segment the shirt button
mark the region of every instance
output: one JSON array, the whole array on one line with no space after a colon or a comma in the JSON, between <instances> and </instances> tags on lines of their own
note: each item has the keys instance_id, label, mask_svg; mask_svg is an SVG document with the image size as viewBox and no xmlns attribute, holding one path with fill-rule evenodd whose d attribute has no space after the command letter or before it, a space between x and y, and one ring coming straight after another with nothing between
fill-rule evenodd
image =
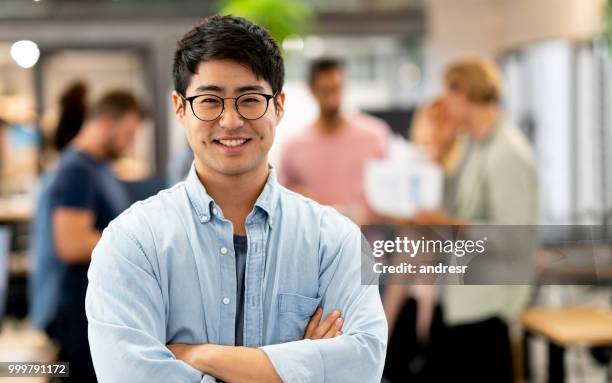
<instances>
[{"instance_id":1,"label":"shirt button","mask_svg":"<svg viewBox=\"0 0 612 383\"><path fill-rule=\"evenodd\" d=\"M230 303L230 299L226 297L224 298L223 299L223 304L228 305Z\"/></svg>"},{"instance_id":2,"label":"shirt button","mask_svg":"<svg viewBox=\"0 0 612 383\"><path fill-rule=\"evenodd\" d=\"M220 252L222 255L226 255L228 253L228 249L224 247L223 246L220 250Z\"/></svg>"},{"instance_id":3,"label":"shirt button","mask_svg":"<svg viewBox=\"0 0 612 383\"><path fill-rule=\"evenodd\" d=\"M209 219L208 216L205 215L200 217L200 222L203 223L208 222Z\"/></svg>"},{"instance_id":4,"label":"shirt button","mask_svg":"<svg viewBox=\"0 0 612 383\"><path fill-rule=\"evenodd\" d=\"M214 215L218 215L218 213L219 213L217 208L213 208L212 211L212 212Z\"/></svg>"}]
</instances>

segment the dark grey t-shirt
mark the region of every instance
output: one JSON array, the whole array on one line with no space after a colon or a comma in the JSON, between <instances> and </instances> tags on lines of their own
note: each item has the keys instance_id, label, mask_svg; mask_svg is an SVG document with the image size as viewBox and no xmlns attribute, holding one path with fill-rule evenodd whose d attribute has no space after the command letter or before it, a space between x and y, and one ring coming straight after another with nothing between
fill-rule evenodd
<instances>
[{"instance_id":1,"label":"dark grey t-shirt","mask_svg":"<svg viewBox=\"0 0 612 383\"><path fill-rule=\"evenodd\" d=\"M237 294L236 301L237 307L235 325L235 346L243 346L244 314L245 276L247 249L248 244L246 236L234 235L233 240L236 259Z\"/></svg>"}]
</instances>

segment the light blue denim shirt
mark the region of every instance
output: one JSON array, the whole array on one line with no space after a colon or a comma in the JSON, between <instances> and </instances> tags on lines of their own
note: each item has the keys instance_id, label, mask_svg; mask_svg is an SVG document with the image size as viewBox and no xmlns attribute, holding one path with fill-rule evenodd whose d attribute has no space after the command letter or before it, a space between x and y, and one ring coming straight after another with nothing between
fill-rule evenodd
<instances>
[{"instance_id":1,"label":"light blue denim shirt","mask_svg":"<svg viewBox=\"0 0 612 383\"><path fill-rule=\"evenodd\" d=\"M86 302L91 352L98 379L101 383L144 382L214 382L215 378L201 373L173 356L165 345L174 343L235 345L236 279L232 224L202 186L193 166L187 179L149 199L134 204L108 226L93 253ZM380 382L386 353L387 327L377 287L361 285L360 231L353 223L330 207L326 207L281 187L272 168L267 182L246 222L248 245L245 279L244 346L259 348L265 352L284 382ZM327 340L302 340L306 325L318 306L323 306L325 317L334 309L340 309L344 320L343 335Z\"/></svg>"}]
</instances>

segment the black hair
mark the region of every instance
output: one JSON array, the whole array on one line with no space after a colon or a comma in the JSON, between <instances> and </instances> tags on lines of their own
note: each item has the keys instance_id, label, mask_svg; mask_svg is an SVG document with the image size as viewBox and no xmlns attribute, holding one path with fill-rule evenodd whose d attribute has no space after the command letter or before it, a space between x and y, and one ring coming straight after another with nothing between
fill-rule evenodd
<instances>
[{"instance_id":1,"label":"black hair","mask_svg":"<svg viewBox=\"0 0 612 383\"><path fill-rule=\"evenodd\" d=\"M85 83L79 81L69 86L60 97L60 111L58 124L53 139L53 146L58 151L62 151L79 132L85 119L87 111L86 99L87 97L87 88Z\"/></svg>"},{"instance_id":2,"label":"black hair","mask_svg":"<svg viewBox=\"0 0 612 383\"><path fill-rule=\"evenodd\" d=\"M258 78L262 78L268 82L272 88L273 93L281 92L284 81L284 64L280 49L277 44L266 29L239 16L208 16L200 23L187 32L178 43L174 56L173 71L174 88L180 94L184 96L192 76L196 71L200 62L218 59L229 59L248 66Z\"/></svg>"},{"instance_id":3,"label":"black hair","mask_svg":"<svg viewBox=\"0 0 612 383\"><path fill-rule=\"evenodd\" d=\"M329 57L323 57L325 58L320 58L312 62L310 65L308 76L308 82L310 86L313 86L317 78L320 73L325 72L332 70L342 70L344 67L344 62L338 59Z\"/></svg>"}]
</instances>

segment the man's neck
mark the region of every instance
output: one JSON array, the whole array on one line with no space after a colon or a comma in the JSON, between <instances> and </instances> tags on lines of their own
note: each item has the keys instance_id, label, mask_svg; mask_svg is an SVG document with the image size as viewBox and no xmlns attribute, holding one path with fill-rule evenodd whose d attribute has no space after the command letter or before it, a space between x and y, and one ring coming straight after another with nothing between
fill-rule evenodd
<instances>
[{"instance_id":1,"label":"man's neck","mask_svg":"<svg viewBox=\"0 0 612 383\"><path fill-rule=\"evenodd\" d=\"M468 123L469 129L471 135L475 140L479 141L487 137L493 129L500 117L500 113L499 108L492 106L488 107L484 107L476 111L471 117Z\"/></svg>"},{"instance_id":2,"label":"man's neck","mask_svg":"<svg viewBox=\"0 0 612 383\"><path fill-rule=\"evenodd\" d=\"M269 170L266 162L254 171L239 175L231 176L221 174L202 165L196 160L196 170L199 179L212 199L219 205L223 212L225 218L231 221L233 225L234 234L242 235L246 234L245 227L246 218L253 208L267 181Z\"/></svg>"},{"instance_id":3,"label":"man's neck","mask_svg":"<svg viewBox=\"0 0 612 383\"><path fill-rule=\"evenodd\" d=\"M336 132L341 128L344 123L344 119L340 114L326 115L321 114L315 123L316 129L325 134L332 134Z\"/></svg>"},{"instance_id":4,"label":"man's neck","mask_svg":"<svg viewBox=\"0 0 612 383\"><path fill-rule=\"evenodd\" d=\"M98 161L103 161L107 159L107 156L102 144L103 140L91 126L85 125L82 130L72 142L71 147L75 149L88 155Z\"/></svg>"}]
</instances>

